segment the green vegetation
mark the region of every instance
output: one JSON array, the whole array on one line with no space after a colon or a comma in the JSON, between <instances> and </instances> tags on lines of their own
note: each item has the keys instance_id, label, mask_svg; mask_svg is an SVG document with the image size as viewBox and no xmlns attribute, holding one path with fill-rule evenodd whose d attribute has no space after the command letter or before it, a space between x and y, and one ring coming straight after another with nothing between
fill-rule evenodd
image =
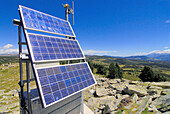
<instances>
[{"instance_id":1,"label":"green vegetation","mask_svg":"<svg viewBox=\"0 0 170 114\"><path fill-rule=\"evenodd\" d=\"M139 76L140 79L145 82L148 81L152 81L150 82L154 81L154 74L151 68L147 66L146 65Z\"/></svg>"},{"instance_id":2,"label":"green vegetation","mask_svg":"<svg viewBox=\"0 0 170 114\"><path fill-rule=\"evenodd\" d=\"M18 57L7 57L7 58L3 56L4 57L0 57L1 64L5 64L5 67L4 65L0 65L0 90L2 91L0 95L0 111L7 111L9 113L13 111L9 111L7 110L12 110L19 111L19 97L17 95L17 91L15 90L20 89L18 83L20 79L19 70ZM23 75L24 81L26 78L26 66L24 62L23 67ZM35 82L31 82L30 84L32 89L35 88L36 88ZM25 83L24 88L24 90L25 92L27 87ZM1 107L8 107L8 109L4 108ZM14 96L11 94L15 93L15 95ZM8 63L12 63L13 64L8 64ZM2 62L3 61L5 62Z\"/></svg>"},{"instance_id":3,"label":"green vegetation","mask_svg":"<svg viewBox=\"0 0 170 114\"><path fill-rule=\"evenodd\" d=\"M92 64L89 60L88 63L90 67L92 72L94 72L94 68L93 63Z\"/></svg>"},{"instance_id":4,"label":"green vegetation","mask_svg":"<svg viewBox=\"0 0 170 114\"><path fill-rule=\"evenodd\" d=\"M117 78L121 78L119 79L123 78L123 74L122 70L117 63L115 65L112 61L112 63L110 63L109 67L108 71L109 69L109 73L107 77L112 79Z\"/></svg>"},{"instance_id":5,"label":"green vegetation","mask_svg":"<svg viewBox=\"0 0 170 114\"><path fill-rule=\"evenodd\" d=\"M102 65L97 65L97 73L96 71L97 74L106 75L107 71L107 69Z\"/></svg>"},{"instance_id":6,"label":"green vegetation","mask_svg":"<svg viewBox=\"0 0 170 114\"><path fill-rule=\"evenodd\" d=\"M146 65L139 76L140 79L145 82L147 81L154 82L162 81L166 81L166 78L163 76L158 75L160 74L155 74L150 67L147 66Z\"/></svg>"},{"instance_id":7,"label":"green vegetation","mask_svg":"<svg viewBox=\"0 0 170 114\"><path fill-rule=\"evenodd\" d=\"M0 56L0 65L5 64L13 63L17 63L19 61L18 58L19 57L13 56Z\"/></svg>"}]
</instances>

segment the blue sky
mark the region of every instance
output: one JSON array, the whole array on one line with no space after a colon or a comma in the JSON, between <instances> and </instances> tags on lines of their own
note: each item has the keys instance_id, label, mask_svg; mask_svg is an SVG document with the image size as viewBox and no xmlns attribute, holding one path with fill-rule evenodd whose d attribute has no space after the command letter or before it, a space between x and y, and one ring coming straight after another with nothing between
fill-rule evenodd
<instances>
[{"instance_id":1,"label":"blue sky","mask_svg":"<svg viewBox=\"0 0 170 114\"><path fill-rule=\"evenodd\" d=\"M74 0L75 4L75 24L73 28L76 34L78 40L82 48L86 54L109 55L116 56L141 55L155 52L160 53L170 53L170 0ZM44 12L63 19L65 18L63 4L67 3L71 4L71 0L4 0L0 5L0 12L1 16L0 21L0 54L7 53L16 53L18 49L17 42L17 27L12 24L12 20L15 18L19 20L18 5L21 5Z\"/></svg>"}]
</instances>

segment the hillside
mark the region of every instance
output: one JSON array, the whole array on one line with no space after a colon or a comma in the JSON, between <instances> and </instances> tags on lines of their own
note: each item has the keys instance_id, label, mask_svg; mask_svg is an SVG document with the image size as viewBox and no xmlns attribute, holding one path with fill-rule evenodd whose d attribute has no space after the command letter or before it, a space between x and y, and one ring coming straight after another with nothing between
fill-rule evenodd
<instances>
[{"instance_id":1,"label":"hillside","mask_svg":"<svg viewBox=\"0 0 170 114\"><path fill-rule=\"evenodd\" d=\"M137 60L131 59L119 58L103 56L86 56L87 60L93 62L93 63L102 64L106 67L109 67L109 64L112 62L117 63L121 66L124 71L124 77L131 80L139 80L138 76L139 76L140 73L144 66L150 66L153 70L154 72L159 73L163 76L166 76L169 81L170 79L170 62L166 61L155 61Z\"/></svg>"}]
</instances>

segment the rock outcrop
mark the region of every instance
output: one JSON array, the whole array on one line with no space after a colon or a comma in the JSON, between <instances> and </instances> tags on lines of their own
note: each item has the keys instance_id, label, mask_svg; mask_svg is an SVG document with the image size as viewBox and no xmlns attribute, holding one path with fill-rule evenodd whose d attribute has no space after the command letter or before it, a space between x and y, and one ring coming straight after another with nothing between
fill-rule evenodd
<instances>
[{"instance_id":1,"label":"rock outcrop","mask_svg":"<svg viewBox=\"0 0 170 114\"><path fill-rule=\"evenodd\" d=\"M152 104L159 110L162 112L170 111L170 94L163 96L161 96L158 98L154 100Z\"/></svg>"},{"instance_id":2,"label":"rock outcrop","mask_svg":"<svg viewBox=\"0 0 170 114\"><path fill-rule=\"evenodd\" d=\"M149 82L131 81L124 79L111 79L103 78L99 76L95 76L97 81L97 85L94 87L89 88L89 89L84 91L84 96L85 100L84 100L87 105L94 113L99 114L107 114L122 113L132 113L139 114L143 112L151 112L159 114L160 113L167 113L170 109L170 82Z\"/></svg>"}]
</instances>

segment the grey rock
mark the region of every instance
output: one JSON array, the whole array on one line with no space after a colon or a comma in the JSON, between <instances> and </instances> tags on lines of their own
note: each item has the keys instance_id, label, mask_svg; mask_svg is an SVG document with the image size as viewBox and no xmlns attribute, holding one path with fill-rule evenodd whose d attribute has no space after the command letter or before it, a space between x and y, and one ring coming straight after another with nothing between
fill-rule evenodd
<instances>
[{"instance_id":1,"label":"grey rock","mask_svg":"<svg viewBox=\"0 0 170 114\"><path fill-rule=\"evenodd\" d=\"M136 103L138 99L138 96L135 92L134 95L132 97L132 103L135 104Z\"/></svg>"},{"instance_id":2,"label":"grey rock","mask_svg":"<svg viewBox=\"0 0 170 114\"><path fill-rule=\"evenodd\" d=\"M118 83L116 83L109 86L111 88L117 90L117 93L122 93L122 92L127 86L128 85L122 82Z\"/></svg>"},{"instance_id":3,"label":"grey rock","mask_svg":"<svg viewBox=\"0 0 170 114\"><path fill-rule=\"evenodd\" d=\"M110 107L108 106L110 105L106 105L104 109L103 110L103 114L109 114L111 111Z\"/></svg>"},{"instance_id":4,"label":"grey rock","mask_svg":"<svg viewBox=\"0 0 170 114\"><path fill-rule=\"evenodd\" d=\"M148 111L152 112L159 113L159 112L156 107L152 104L148 106Z\"/></svg>"},{"instance_id":5,"label":"grey rock","mask_svg":"<svg viewBox=\"0 0 170 114\"><path fill-rule=\"evenodd\" d=\"M132 112L137 110L138 109L134 108L133 107Z\"/></svg>"},{"instance_id":6,"label":"grey rock","mask_svg":"<svg viewBox=\"0 0 170 114\"><path fill-rule=\"evenodd\" d=\"M125 108L129 110L130 110L130 109L133 104L134 103L130 103L129 105L123 107Z\"/></svg>"},{"instance_id":7,"label":"grey rock","mask_svg":"<svg viewBox=\"0 0 170 114\"><path fill-rule=\"evenodd\" d=\"M166 111L168 112L161 113L164 114L170 114L170 111Z\"/></svg>"},{"instance_id":8,"label":"grey rock","mask_svg":"<svg viewBox=\"0 0 170 114\"><path fill-rule=\"evenodd\" d=\"M162 90L163 88L162 87L154 86L150 86L149 89L157 89Z\"/></svg>"},{"instance_id":9,"label":"grey rock","mask_svg":"<svg viewBox=\"0 0 170 114\"><path fill-rule=\"evenodd\" d=\"M96 95L100 97L105 96L109 93L103 88L96 88Z\"/></svg>"},{"instance_id":10,"label":"grey rock","mask_svg":"<svg viewBox=\"0 0 170 114\"><path fill-rule=\"evenodd\" d=\"M103 97L99 98L99 104L101 105L105 105L106 106L107 105L111 111L115 110L114 105L115 97L113 96L105 96L107 97Z\"/></svg>"},{"instance_id":11,"label":"grey rock","mask_svg":"<svg viewBox=\"0 0 170 114\"><path fill-rule=\"evenodd\" d=\"M95 90L91 89L90 91L89 89L89 92L92 96L95 92Z\"/></svg>"},{"instance_id":12,"label":"grey rock","mask_svg":"<svg viewBox=\"0 0 170 114\"><path fill-rule=\"evenodd\" d=\"M154 95L158 93L157 89L149 89L151 90L147 90L147 93L150 95Z\"/></svg>"},{"instance_id":13,"label":"grey rock","mask_svg":"<svg viewBox=\"0 0 170 114\"><path fill-rule=\"evenodd\" d=\"M129 81L129 84L135 85L139 84L139 81Z\"/></svg>"},{"instance_id":14,"label":"grey rock","mask_svg":"<svg viewBox=\"0 0 170 114\"><path fill-rule=\"evenodd\" d=\"M98 98L92 97L88 100L87 105L89 108L93 110L97 108L101 109L105 108L106 105L108 105L110 109L110 110L114 110L114 105L115 97L113 96L104 96L106 97L102 97Z\"/></svg>"},{"instance_id":15,"label":"grey rock","mask_svg":"<svg viewBox=\"0 0 170 114\"><path fill-rule=\"evenodd\" d=\"M110 95L111 96L116 95L116 90L111 90L109 88L107 91L109 96Z\"/></svg>"},{"instance_id":16,"label":"grey rock","mask_svg":"<svg viewBox=\"0 0 170 114\"><path fill-rule=\"evenodd\" d=\"M151 85L153 85L161 87L165 89L170 88L170 82L152 82Z\"/></svg>"},{"instance_id":17,"label":"grey rock","mask_svg":"<svg viewBox=\"0 0 170 114\"><path fill-rule=\"evenodd\" d=\"M151 90L147 90L147 93L151 96L153 97L151 98L155 98L160 97L161 93L162 90L156 89L149 89Z\"/></svg>"},{"instance_id":18,"label":"grey rock","mask_svg":"<svg viewBox=\"0 0 170 114\"><path fill-rule=\"evenodd\" d=\"M121 100L129 97L129 95L122 95L120 98L115 100L114 103L114 109L115 109L119 108L117 106L120 104Z\"/></svg>"},{"instance_id":19,"label":"grey rock","mask_svg":"<svg viewBox=\"0 0 170 114\"><path fill-rule=\"evenodd\" d=\"M159 111L164 112L169 111L170 109L170 94L167 94L169 95L161 96L152 102L153 106L154 104L155 106Z\"/></svg>"},{"instance_id":20,"label":"grey rock","mask_svg":"<svg viewBox=\"0 0 170 114\"><path fill-rule=\"evenodd\" d=\"M88 99L87 105L90 109L94 111L95 109L99 107L99 99L94 97L90 97L92 98Z\"/></svg>"},{"instance_id":21,"label":"grey rock","mask_svg":"<svg viewBox=\"0 0 170 114\"><path fill-rule=\"evenodd\" d=\"M125 114L125 111L123 109L122 114Z\"/></svg>"},{"instance_id":22,"label":"grey rock","mask_svg":"<svg viewBox=\"0 0 170 114\"><path fill-rule=\"evenodd\" d=\"M140 114L144 109L145 111L146 106L147 108L150 102L151 103L152 100L150 96L145 97L147 98L142 99L142 101L139 106L138 109L137 114Z\"/></svg>"},{"instance_id":23,"label":"grey rock","mask_svg":"<svg viewBox=\"0 0 170 114\"><path fill-rule=\"evenodd\" d=\"M123 95L120 94L116 94L116 99L118 99Z\"/></svg>"},{"instance_id":24,"label":"grey rock","mask_svg":"<svg viewBox=\"0 0 170 114\"><path fill-rule=\"evenodd\" d=\"M139 96L143 96L147 95L147 92L145 87L133 85L130 85L126 87L123 91L125 93L130 94L128 95L133 95L135 93Z\"/></svg>"}]
</instances>

